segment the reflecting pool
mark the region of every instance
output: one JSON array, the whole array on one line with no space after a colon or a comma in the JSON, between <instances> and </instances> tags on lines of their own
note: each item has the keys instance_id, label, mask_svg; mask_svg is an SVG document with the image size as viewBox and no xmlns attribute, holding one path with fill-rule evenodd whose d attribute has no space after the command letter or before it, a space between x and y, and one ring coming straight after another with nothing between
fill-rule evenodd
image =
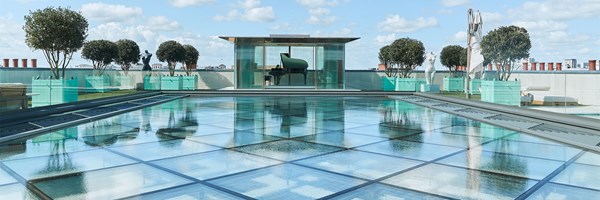
<instances>
[{"instance_id":1,"label":"reflecting pool","mask_svg":"<svg viewBox=\"0 0 600 200\"><path fill-rule=\"evenodd\" d=\"M574 199L600 196L600 155L557 142L498 127L397 100L381 97L268 97L190 97L96 121L0 145L0 199L130 199L319 199L510 199L527 197L534 199Z\"/></svg>"}]
</instances>

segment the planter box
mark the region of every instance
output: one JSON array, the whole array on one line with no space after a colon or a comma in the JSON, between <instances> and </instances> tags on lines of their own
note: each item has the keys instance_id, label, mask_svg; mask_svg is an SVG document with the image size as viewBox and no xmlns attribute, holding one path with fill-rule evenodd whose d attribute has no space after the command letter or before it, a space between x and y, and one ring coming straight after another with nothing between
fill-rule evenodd
<instances>
[{"instance_id":1,"label":"planter box","mask_svg":"<svg viewBox=\"0 0 600 200\"><path fill-rule=\"evenodd\" d=\"M161 78L161 90L182 90L183 87L182 82L183 84L182 77L180 76L164 76L162 77Z\"/></svg>"},{"instance_id":2,"label":"planter box","mask_svg":"<svg viewBox=\"0 0 600 200\"><path fill-rule=\"evenodd\" d=\"M443 82L443 91L457 92L464 91L464 79L463 77L457 78L444 77Z\"/></svg>"},{"instance_id":3,"label":"planter box","mask_svg":"<svg viewBox=\"0 0 600 200\"><path fill-rule=\"evenodd\" d=\"M416 91L420 91L421 84L425 84L426 83L425 79L421 78L397 78L395 82L396 82L395 87L395 91L410 91L414 92Z\"/></svg>"},{"instance_id":4,"label":"planter box","mask_svg":"<svg viewBox=\"0 0 600 200\"><path fill-rule=\"evenodd\" d=\"M107 92L111 90L110 77L108 76L86 76L86 82L85 87L87 92Z\"/></svg>"},{"instance_id":5,"label":"planter box","mask_svg":"<svg viewBox=\"0 0 600 200\"><path fill-rule=\"evenodd\" d=\"M481 79L474 79L470 81L469 88L469 93L473 95L474 94L481 94L480 89L481 83Z\"/></svg>"},{"instance_id":6,"label":"planter box","mask_svg":"<svg viewBox=\"0 0 600 200\"><path fill-rule=\"evenodd\" d=\"M115 76L114 83L115 86L122 90L130 90L135 88L134 81L134 77L132 76Z\"/></svg>"},{"instance_id":7,"label":"planter box","mask_svg":"<svg viewBox=\"0 0 600 200\"><path fill-rule=\"evenodd\" d=\"M59 104L70 102L74 102L78 100L78 79L72 79L66 80L62 79L54 80L40 80L32 79L32 91L35 95L32 96L32 106L34 107Z\"/></svg>"},{"instance_id":8,"label":"planter box","mask_svg":"<svg viewBox=\"0 0 600 200\"><path fill-rule=\"evenodd\" d=\"M495 81L481 80L481 100L487 102L507 105L511 105L520 106L520 82L516 81Z\"/></svg>"},{"instance_id":9,"label":"planter box","mask_svg":"<svg viewBox=\"0 0 600 200\"><path fill-rule=\"evenodd\" d=\"M161 86L161 76L144 76L143 80L144 90L160 90Z\"/></svg>"},{"instance_id":10,"label":"planter box","mask_svg":"<svg viewBox=\"0 0 600 200\"><path fill-rule=\"evenodd\" d=\"M382 90L385 91L394 91L395 89L396 77L381 77L382 86Z\"/></svg>"},{"instance_id":11,"label":"planter box","mask_svg":"<svg viewBox=\"0 0 600 200\"><path fill-rule=\"evenodd\" d=\"M195 90L197 89L198 81L198 76L183 76L182 79L182 90Z\"/></svg>"}]
</instances>

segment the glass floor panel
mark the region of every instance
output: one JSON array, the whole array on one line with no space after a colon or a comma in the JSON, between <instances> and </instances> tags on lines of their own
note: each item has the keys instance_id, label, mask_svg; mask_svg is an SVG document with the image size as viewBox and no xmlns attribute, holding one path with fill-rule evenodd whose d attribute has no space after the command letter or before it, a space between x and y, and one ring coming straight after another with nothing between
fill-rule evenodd
<instances>
[{"instance_id":1,"label":"glass floor panel","mask_svg":"<svg viewBox=\"0 0 600 200\"><path fill-rule=\"evenodd\" d=\"M349 199L356 200L370 200L377 199L386 200L388 199L393 200L397 199L399 200L403 199L426 200L439 200L448 199L437 196L425 193L418 192L400 188L390 186L382 184L375 183L341 195L331 199L340 200L345 200Z\"/></svg>"},{"instance_id":2,"label":"glass floor panel","mask_svg":"<svg viewBox=\"0 0 600 200\"><path fill-rule=\"evenodd\" d=\"M130 196L190 183L190 180L171 174L143 164L138 164L126 166L106 169L65 176L61 176L33 181L33 185L50 197L54 199L64 198L67 199L111 199L122 198Z\"/></svg>"},{"instance_id":3,"label":"glass floor panel","mask_svg":"<svg viewBox=\"0 0 600 200\"><path fill-rule=\"evenodd\" d=\"M154 199L158 200L169 199L174 199L197 200L213 200L236 199L240 198L202 184L196 183L198 184L193 184L182 187L172 188L174 189L168 189L164 191L137 196L129 199Z\"/></svg>"},{"instance_id":4,"label":"glass floor panel","mask_svg":"<svg viewBox=\"0 0 600 200\"><path fill-rule=\"evenodd\" d=\"M75 173L98 169L106 168L123 165L135 163L135 161L107 151L102 149L95 150L72 153L56 154L48 156L36 157L3 162L6 166L27 180L51 177L66 174Z\"/></svg>"},{"instance_id":5,"label":"glass floor panel","mask_svg":"<svg viewBox=\"0 0 600 200\"><path fill-rule=\"evenodd\" d=\"M547 200L554 199L558 200L581 199L597 199L600 195L600 190L593 190L582 188L552 183L547 183L541 188L529 197L528 199L537 200Z\"/></svg>"},{"instance_id":6,"label":"glass floor panel","mask_svg":"<svg viewBox=\"0 0 600 200\"><path fill-rule=\"evenodd\" d=\"M133 145L124 146L112 148L112 150L146 161L166 158L204 152L209 151L217 150L222 148L187 140L181 139L173 140L159 142L155 142Z\"/></svg>"},{"instance_id":7,"label":"glass floor panel","mask_svg":"<svg viewBox=\"0 0 600 200\"><path fill-rule=\"evenodd\" d=\"M317 97L295 96L262 96L258 97L190 97L31 137L0 144L0 199L112 199L116 198L137 199L313 199L317 198L350 199L436 199L440 198L477 199L512 199L523 194L532 194L529 199L574 199L597 196L600 189L600 154L586 151L577 159L570 163L582 150L564 144L397 100L381 97L353 97L331 96ZM540 180L550 180L536 184Z\"/></svg>"},{"instance_id":8,"label":"glass floor panel","mask_svg":"<svg viewBox=\"0 0 600 200\"><path fill-rule=\"evenodd\" d=\"M538 182L521 178L508 176L504 176L486 172L446 166L435 164L430 164L390 178L382 182L419 191L461 199L514 199Z\"/></svg>"},{"instance_id":9,"label":"glass floor panel","mask_svg":"<svg viewBox=\"0 0 600 200\"><path fill-rule=\"evenodd\" d=\"M0 185L0 199L12 200L13 199L41 199L38 197L23 185L19 183L15 183L15 184L4 185Z\"/></svg>"},{"instance_id":10,"label":"glass floor panel","mask_svg":"<svg viewBox=\"0 0 600 200\"><path fill-rule=\"evenodd\" d=\"M244 153L228 150L217 151L204 153L162 160L153 162L155 164L188 176L201 180L209 179L222 176L236 173L269 166L281 163L280 161L265 158Z\"/></svg>"},{"instance_id":11,"label":"glass floor panel","mask_svg":"<svg viewBox=\"0 0 600 200\"><path fill-rule=\"evenodd\" d=\"M214 180L209 182L214 184L243 194L252 198L265 199L314 199L323 197L366 182L361 180L333 174L290 164L281 165L224 178Z\"/></svg>"},{"instance_id":12,"label":"glass floor panel","mask_svg":"<svg viewBox=\"0 0 600 200\"><path fill-rule=\"evenodd\" d=\"M325 155L294 162L303 165L348 175L371 180L383 177L400 171L417 165L422 163L422 162L399 158L365 152L349 150Z\"/></svg>"},{"instance_id":13,"label":"glass floor panel","mask_svg":"<svg viewBox=\"0 0 600 200\"><path fill-rule=\"evenodd\" d=\"M492 172L500 173L527 178L540 180L547 176L555 170L563 165L565 163L559 161L535 158L494 152L486 152L481 150L481 148L475 148L438 161L436 162L439 163L462 167L471 169L475 169Z\"/></svg>"},{"instance_id":14,"label":"glass floor panel","mask_svg":"<svg viewBox=\"0 0 600 200\"><path fill-rule=\"evenodd\" d=\"M420 160L428 161L440 158L465 149L464 148L460 148L430 144L409 141L397 140L391 140L356 148L359 150L389 155Z\"/></svg>"}]
</instances>

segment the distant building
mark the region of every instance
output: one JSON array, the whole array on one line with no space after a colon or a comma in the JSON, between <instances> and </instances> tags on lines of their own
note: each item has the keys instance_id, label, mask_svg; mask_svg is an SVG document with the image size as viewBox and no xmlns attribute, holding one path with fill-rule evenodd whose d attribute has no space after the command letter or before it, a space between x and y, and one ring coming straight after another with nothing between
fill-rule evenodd
<instances>
[{"instance_id":1,"label":"distant building","mask_svg":"<svg viewBox=\"0 0 600 200\"><path fill-rule=\"evenodd\" d=\"M217 66L205 66L204 69L211 70L222 70L227 69L227 66L223 64L221 64Z\"/></svg>"},{"instance_id":2,"label":"distant building","mask_svg":"<svg viewBox=\"0 0 600 200\"><path fill-rule=\"evenodd\" d=\"M151 65L152 69L164 69L167 67L164 67L162 63L155 63Z\"/></svg>"},{"instance_id":3,"label":"distant building","mask_svg":"<svg viewBox=\"0 0 600 200\"><path fill-rule=\"evenodd\" d=\"M568 69L577 68L578 64L577 66L577 60L575 59L565 59L564 65L564 69Z\"/></svg>"},{"instance_id":4,"label":"distant building","mask_svg":"<svg viewBox=\"0 0 600 200\"><path fill-rule=\"evenodd\" d=\"M72 68L85 69L93 69L93 66L88 64L80 64L75 66Z\"/></svg>"},{"instance_id":5,"label":"distant building","mask_svg":"<svg viewBox=\"0 0 600 200\"><path fill-rule=\"evenodd\" d=\"M386 70L386 68L387 68L385 64L378 64L377 70L382 71Z\"/></svg>"}]
</instances>

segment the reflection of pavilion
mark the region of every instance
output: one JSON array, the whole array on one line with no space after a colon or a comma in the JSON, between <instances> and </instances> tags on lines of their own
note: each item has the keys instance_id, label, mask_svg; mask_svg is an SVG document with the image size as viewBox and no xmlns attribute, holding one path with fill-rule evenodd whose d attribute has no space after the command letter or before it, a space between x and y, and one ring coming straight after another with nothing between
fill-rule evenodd
<instances>
[{"instance_id":1,"label":"reflection of pavilion","mask_svg":"<svg viewBox=\"0 0 600 200\"><path fill-rule=\"evenodd\" d=\"M235 73L235 81L234 85L236 89L255 89L276 88L329 89L345 89L345 44L360 38L337 38L311 37L307 35L272 35L269 37L219 37L234 43L235 43L235 65L234 69ZM268 85L266 80L277 81L278 85ZM279 65L283 69L271 70Z\"/></svg>"}]
</instances>

